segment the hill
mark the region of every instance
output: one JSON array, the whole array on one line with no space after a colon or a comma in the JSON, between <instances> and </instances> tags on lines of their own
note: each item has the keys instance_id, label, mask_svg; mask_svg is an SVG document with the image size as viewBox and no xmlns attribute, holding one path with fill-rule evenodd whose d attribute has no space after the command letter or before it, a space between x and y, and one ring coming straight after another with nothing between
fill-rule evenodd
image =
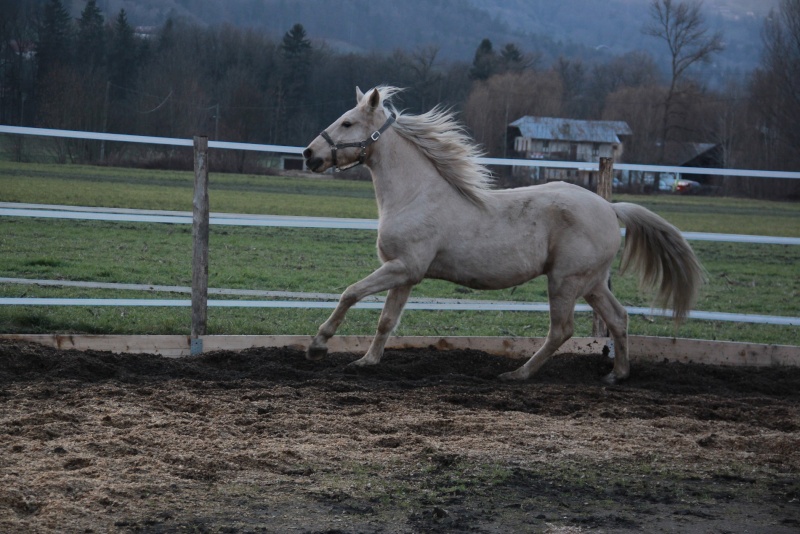
<instances>
[{"instance_id":1,"label":"hill","mask_svg":"<svg viewBox=\"0 0 800 534\"><path fill-rule=\"evenodd\" d=\"M279 37L297 22L302 23L311 38L339 51L370 52L387 52L397 49L411 50L419 46L435 45L439 47L439 59L471 62L476 47L483 38L490 38L497 48L512 41L524 50L540 52L545 65L560 55L591 61L638 50L650 52L660 63L666 51L662 43L641 33L642 26L649 20L647 0L608 0L602 3L583 0L477 0L341 0L334 2L327 0L229 0L222 2L211 0L101 0L100 4L109 19L123 7L134 25L160 25L169 17L200 25L230 24L241 27L251 27ZM748 72L758 64L761 48L760 33L765 15L779 0L706 0L704 7L707 22L711 29L724 31L727 48L707 72L718 78L726 74Z\"/></svg>"}]
</instances>

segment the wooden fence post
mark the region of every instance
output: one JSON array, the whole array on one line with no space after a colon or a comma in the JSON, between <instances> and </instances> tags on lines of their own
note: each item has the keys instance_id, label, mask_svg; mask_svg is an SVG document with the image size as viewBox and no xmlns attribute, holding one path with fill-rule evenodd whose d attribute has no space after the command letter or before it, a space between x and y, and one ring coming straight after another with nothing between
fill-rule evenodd
<instances>
[{"instance_id":1,"label":"wooden fence post","mask_svg":"<svg viewBox=\"0 0 800 534\"><path fill-rule=\"evenodd\" d=\"M600 157L599 166L599 176L597 184L597 194L610 202L612 195L613 171L613 158ZM593 330L592 335L595 337L608 337L609 333L607 327L597 313L593 312ZM608 274L608 286L611 287L610 271Z\"/></svg>"},{"instance_id":2,"label":"wooden fence post","mask_svg":"<svg viewBox=\"0 0 800 534\"><path fill-rule=\"evenodd\" d=\"M597 194L609 201L611 201L612 195L613 173L613 158L601 157L599 164L599 177L597 187Z\"/></svg>"},{"instance_id":3,"label":"wooden fence post","mask_svg":"<svg viewBox=\"0 0 800 534\"><path fill-rule=\"evenodd\" d=\"M192 311L191 354L197 354L202 353L202 340L200 336L206 335L207 319L208 273L209 221L208 170L208 136L194 136L194 168L195 174L193 204L193 250L192 273Z\"/></svg>"}]
</instances>

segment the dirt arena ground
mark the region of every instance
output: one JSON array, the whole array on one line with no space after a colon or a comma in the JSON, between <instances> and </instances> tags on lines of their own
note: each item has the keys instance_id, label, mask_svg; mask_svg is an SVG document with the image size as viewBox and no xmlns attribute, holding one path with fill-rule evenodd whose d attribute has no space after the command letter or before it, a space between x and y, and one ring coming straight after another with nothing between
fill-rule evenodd
<instances>
[{"instance_id":1,"label":"dirt arena ground","mask_svg":"<svg viewBox=\"0 0 800 534\"><path fill-rule=\"evenodd\" d=\"M311 532L315 533L444 532L699 532L800 533L800 368L741 369L675 364L634 364L631 380L620 386L607 387L598 380L612 365L604 356L558 356L528 383L508 384L494 378L521 363L472 351L389 351L378 368L348 369L355 354L335 354L323 362L307 362L300 351L264 348L240 353L220 352L184 359L56 350L32 344L0 342L0 532Z\"/></svg>"}]
</instances>

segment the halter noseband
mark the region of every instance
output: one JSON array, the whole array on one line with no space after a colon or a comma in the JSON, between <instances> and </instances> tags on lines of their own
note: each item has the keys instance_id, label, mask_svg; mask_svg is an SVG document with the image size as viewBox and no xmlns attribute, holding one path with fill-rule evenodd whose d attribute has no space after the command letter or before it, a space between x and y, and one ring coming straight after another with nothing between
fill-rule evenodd
<instances>
[{"instance_id":1,"label":"halter noseband","mask_svg":"<svg viewBox=\"0 0 800 534\"><path fill-rule=\"evenodd\" d=\"M395 113L391 113L379 130L374 131L367 139L360 142L342 143L335 143L325 129L320 134L330 146L333 164L335 171L340 172L352 168L365 162L367 148L378 140L381 136L390 126L396 120ZM338 167L337 156L337 150L347 148L360 148L361 150L358 159L352 163L342 167Z\"/></svg>"}]
</instances>

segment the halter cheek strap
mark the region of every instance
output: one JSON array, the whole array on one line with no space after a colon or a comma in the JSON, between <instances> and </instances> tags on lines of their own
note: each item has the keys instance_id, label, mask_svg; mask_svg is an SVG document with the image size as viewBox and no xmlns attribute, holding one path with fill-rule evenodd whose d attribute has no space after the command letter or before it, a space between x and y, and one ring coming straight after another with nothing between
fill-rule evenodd
<instances>
[{"instance_id":1,"label":"halter cheek strap","mask_svg":"<svg viewBox=\"0 0 800 534\"><path fill-rule=\"evenodd\" d=\"M352 168L365 162L367 148L378 140L385 131L389 128L396 118L394 113L390 113L385 122L380 128L374 132L366 139L360 142L342 143L335 143L326 131L322 131L320 134L330 146L333 164L335 171L340 172ZM337 160L337 153L339 149L344 149L347 148L360 148L361 150L358 159L352 163L340 168Z\"/></svg>"}]
</instances>

